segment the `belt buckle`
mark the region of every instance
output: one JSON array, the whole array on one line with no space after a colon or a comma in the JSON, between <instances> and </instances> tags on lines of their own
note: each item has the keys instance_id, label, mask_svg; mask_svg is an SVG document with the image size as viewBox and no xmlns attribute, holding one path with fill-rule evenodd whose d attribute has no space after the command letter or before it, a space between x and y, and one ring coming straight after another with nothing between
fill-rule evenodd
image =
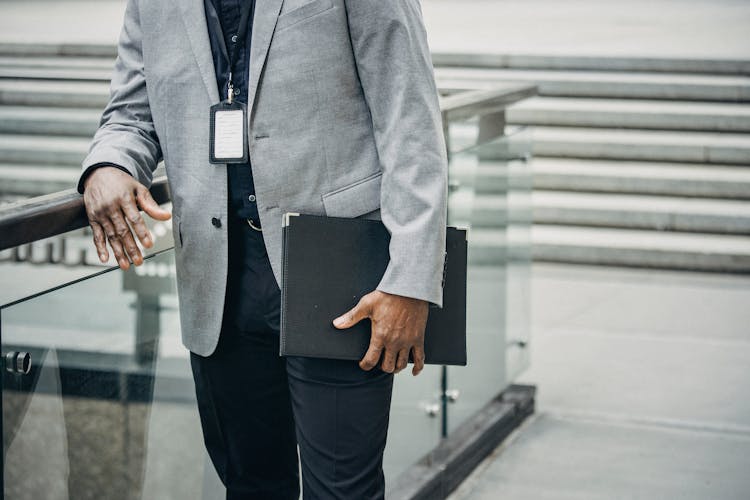
<instances>
[{"instance_id":1,"label":"belt buckle","mask_svg":"<svg viewBox=\"0 0 750 500\"><path fill-rule=\"evenodd\" d=\"M262 231L262 227L255 226L253 223L251 218L247 218L246 220L249 226L256 231Z\"/></svg>"}]
</instances>

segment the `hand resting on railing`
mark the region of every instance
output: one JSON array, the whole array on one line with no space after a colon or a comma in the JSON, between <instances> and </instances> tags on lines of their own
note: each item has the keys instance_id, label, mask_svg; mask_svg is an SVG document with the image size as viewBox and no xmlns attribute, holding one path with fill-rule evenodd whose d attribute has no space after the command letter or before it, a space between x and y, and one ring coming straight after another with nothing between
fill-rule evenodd
<instances>
[{"instance_id":1,"label":"hand resting on railing","mask_svg":"<svg viewBox=\"0 0 750 500\"><path fill-rule=\"evenodd\" d=\"M108 242L120 267L125 271L130 267L129 258L135 266L143 263L143 256L135 241L133 231L144 247L149 248L153 246L153 239L138 209L142 210L156 220L169 220L172 214L158 205L146 187L131 176L118 168L105 166L94 170L85 180L83 197L88 219L93 232L93 239L100 259L104 264L109 258L107 247Z\"/></svg>"}]
</instances>

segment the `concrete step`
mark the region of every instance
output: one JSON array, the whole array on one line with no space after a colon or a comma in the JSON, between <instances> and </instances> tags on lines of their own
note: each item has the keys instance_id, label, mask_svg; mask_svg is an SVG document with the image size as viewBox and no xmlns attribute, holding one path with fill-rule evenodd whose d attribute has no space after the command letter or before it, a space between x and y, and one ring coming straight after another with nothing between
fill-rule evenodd
<instances>
[{"instance_id":1,"label":"concrete step","mask_svg":"<svg viewBox=\"0 0 750 500\"><path fill-rule=\"evenodd\" d=\"M618 228L649 229L659 231L671 231L750 235L750 204L744 201L634 195L621 195L548 191L536 191L531 195L530 204L521 203L503 194L476 194L467 189L449 194L449 214L453 224L469 224L473 227L499 228L533 219L533 223Z\"/></svg>"},{"instance_id":2,"label":"concrete step","mask_svg":"<svg viewBox=\"0 0 750 500\"><path fill-rule=\"evenodd\" d=\"M487 88L502 82L533 82L538 85L539 95L553 97L602 97L606 98L716 101L737 102L750 101L750 77L740 76L637 73L588 72L519 70L497 70L462 68L436 68L435 72L438 84L441 89Z\"/></svg>"},{"instance_id":3,"label":"concrete step","mask_svg":"<svg viewBox=\"0 0 750 500\"><path fill-rule=\"evenodd\" d=\"M534 223L642 229L651 229L659 231L675 231L750 235L750 204L744 201L638 195L589 193L576 193L556 191L535 191L532 197Z\"/></svg>"},{"instance_id":4,"label":"concrete step","mask_svg":"<svg viewBox=\"0 0 750 500\"><path fill-rule=\"evenodd\" d=\"M634 72L675 73L750 75L750 60L738 59L709 59L705 58L653 57L592 56L557 55L507 54L473 53L443 53L432 53L433 64L437 66L500 69L566 70Z\"/></svg>"},{"instance_id":5,"label":"concrete step","mask_svg":"<svg viewBox=\"0 0 750 500\"><path fill-rule=\"evenodd\" d=\"M9 67L4 67L0 64L0 79L21 80L47 80L78 81L99 81L108 82L111 80L113 71L111 62L109 69L81 68L49 67L37 68Z\"/></svg>"},{"instance_id":6,"label":"concrete step","mask_svg":"<svg viewBox=\"0 0 750 500\"><path fill-rule=\"evenodd\" d=\"M503 194L485 194L479 195L467 190L461 190L449 194L448 212L451 225L493 228L503 228L509 224L510 209L507 196Z\"/></svg>"},{"instance_id":7,"label":"concrete step","mask_svg":"<svg viewBox=\"0 0 750 500\"><path fill-rule=\"evenodd\" d=\"M102 109L107 104L109 97L109 83L79 82L38 81L26 80L0 80L0 105L25 106L40 106L78 108L93 108Z\"/></svg>"},{"instance_id":8,"label":"concrete step","mask_svg":"<svg viewBox=\"0 0 750 500\"><path fill-rule=\"evenodd\" d=\"M52 193L63 190L75 188L81 171L80 167L67 166L34 165L14 164L0 164L0 197L4 199L10 196L34 197Z\"/></svg>"},{"instance_id":9,"label":"concrete step","mask_svg":"<svg viewBox=\"0 0 750 500\"><path fill-rule=\"evenodd\" d=\"M117 54L117 48L115 44L89 43L34 43L12 42L0 42L0 55L4 56L19 57L41 57L45 58L56 57L70 57L75 58L88 57L103 58L107 57L113 59Z\"/></svg>"},{"instance_id":10,"label":"concrete step","mask_svg":"<svg viewBox=\"0 0 750 500\"><path fill-rule=\"evenodd\" d=\"M739 74L750 75L750 61L741 59L709 59L705 58L594 56L512 54L466 53L453 53L442 52L431 54L435 66L453 66L481 68L543 69L566 70L645 72L696 73L703 74ZM0 46L0 55L18 57L107 57L114 58L117 50L115 44L77 43L24 43L2 42Z\"/></svg>"},{"instance_id":11,"label":"concrete step","mask_svg":"<svg viewBox=\"0 0 750 500\"><path fill-rule=\"evenodd\" d=\"M738 166L727 166L695 164L632 162L554 158L542 158L537 157L530 162L534 189L620 193L750 200L750 169ZM483 168L490 169L492 164L487 164Z\"/></svg>"},{"instance_id":12,"label":"concrete step","mask_svg":"<svg viewBox=\"0 0 750 500\"><path fill-rule=\"evenodd\" d=\"M0 69L57 69L80 70L113 70L115 57L75 57L71 56L63 57L20 57L16 56L0 55Z\"/></svg>"},{"instance_id":13,"label":"concrete step","mask_svg":"<svg viewBox=\"0 0 750 500\"><path fill-rule=\"evenodd\" d=\"M51 136L17 135L4 134L0 136L0 163L40 165L79 166L85 157L91 141L87 138Z\"/></svg>"},{"instance_id":14,"label":"concrete step","mask_svg":"<svg viewBox=\"0 0 750 500\"><path fill-rule=\"evenodd\" d=\"M695 163L713 163L739 165L750 164L750 136L739 134L696 132L677 132L580 128L537 127L533 129L534 145L534 155L544 157L567 157L614 160L657 161Z\"/></svg>"},{"instance_id":15,"label":"concrete step","mask_svg":"<svg viewBox=\"0 0 750 500\"><path fill-rule=\"evenodd\" d=\"M671 102L648 100L594 99L536 97L523 101L509 108L507 114L508 123L532 125L619 128L679 130L722 132L750 132L750 104Z\"/></svg>"},{"instance_id":16,"label":"concrete step","mask_svg":"<svg viewBox=\"0 0 750 500\"><path fill-rule=\"evenodd\" d=\"M594 228L570 226L548 226L535 224L531 231L534 260L543 261L596 264L726 272L750 272L750 239L745 236L663 232L628 229Z\"/></svg>"},{"instance_id":17,"label":"concrete step","mask_svg":"<svg viewBox=\"0 0 750 500\"><path fill-rule=\"evenodd\" d=\"M0 133L17 134L54 135L92 137L97 129L101 114L99 110L88 108L74 109L54 107L49 108L43 107L19 106L0 106Z\"/></svg>"}]
</instances>

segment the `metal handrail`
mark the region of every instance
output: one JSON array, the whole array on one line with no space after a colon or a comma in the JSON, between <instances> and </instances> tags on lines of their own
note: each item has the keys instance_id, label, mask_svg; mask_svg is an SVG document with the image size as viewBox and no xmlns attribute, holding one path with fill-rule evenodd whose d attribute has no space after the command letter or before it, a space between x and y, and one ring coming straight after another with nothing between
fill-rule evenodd
<instances>
[{"instance_id":1,"label":"metal handrail","mask_svg":"<svg viewBox=\"0 0 750 500\"><path fill-rule=\"evenodd\" d=\"M0 209L0 250L4 250L85 227L89 225L82 197L74 188L13 203ZM162 204L170 201L167 180L166 176L159 176L153 180L150 191L156 202Z\"/></svg>"},{"instance_id":2,"label":"metal handrail","mask_svg":"<svg viewBox=\"0 0 750 500\"><path fill-rule=\"evenodd\" d=\"M75 189L70 189L13 203L0 207L0 251L26 244L86 227L88 223L82 196ZM503 112L506 107L525 98L535 95L537 91L536 85L508 84L485 90L471 90L440 98L440 105L444 124L477 116L495 115ZM164 175L155 178L150 188L151 193L157 203L162 204L170 201L167 179Z\"/></svg>"},{"instance_id":3,"label":"metal handrail","mask_svg":"<svg viewBox=\"0 0 750 500\"><path fill-rule=\"evenodd\" d=\"M510 105L537 94L537 86L533 84L514 83L510 84L499 84L490 89L473 90L469 89L440 98L443 122L447 124L453 121L458 121L477 116L492 114L503 111Z\"/></svg>"}]
</instances>

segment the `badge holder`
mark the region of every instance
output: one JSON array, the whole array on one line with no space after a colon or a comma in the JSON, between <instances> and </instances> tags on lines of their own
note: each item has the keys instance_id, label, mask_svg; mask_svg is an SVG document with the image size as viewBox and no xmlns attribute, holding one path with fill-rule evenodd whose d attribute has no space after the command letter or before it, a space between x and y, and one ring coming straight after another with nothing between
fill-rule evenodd
<instances>
[{"instance_id":1,"label":"badge holder","mask_svg":"<svg viewBox=\"0 0 750 500\"><path fill-rule=\"evenodd\" d=\"M210 107L210 164L248 163L248 142L247 106L243 103L233 99L233 88L230 83L228 94L228 99Z\"/></svg>"}]
</instances>

